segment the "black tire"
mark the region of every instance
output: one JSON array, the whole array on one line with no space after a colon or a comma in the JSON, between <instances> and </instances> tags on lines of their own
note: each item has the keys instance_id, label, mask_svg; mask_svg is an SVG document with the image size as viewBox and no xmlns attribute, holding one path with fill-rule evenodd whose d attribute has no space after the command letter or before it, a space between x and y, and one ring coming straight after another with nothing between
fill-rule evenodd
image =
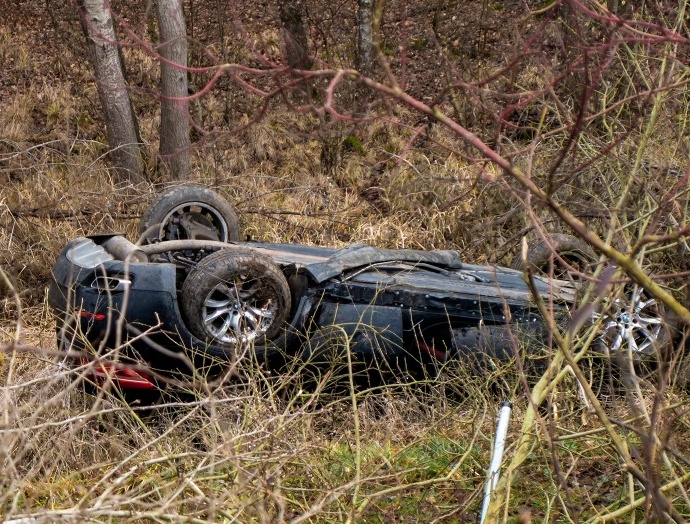
<instances>
[{"instance_id":1,"label":"black tire","mask_svg":"<svg viewBox=\"0 0 690 524\"><path fill-rule=\"evenodd\" d=\"M291 298L289 286L281 270L273 261L250 249L231 248L211 254L196 265L190 272L182 287L181 308L184 320L191 333L201 340L232 350L249 345L261 345L279 335L284 328L291 308Z\"/></svg>"},{"instance_id":2,"label":"black tire","mask_svg":"<svg viewBox=\"0 0 690 524\"><path fill-rule=\"evenodd\" d=\"M226 242L239 241L239 222L235 210L225 199L215 192L201 185L191 184L172 188L160 194L143 215L140 221L140 234L143 240L150 242L168 240L195 239Z\"/></svg>"},{"instance_id":3,"label":"black tire","mask_svg":"<svg viewBox=\"0 0 690 524\"><path fill-rule=\"evenodd\" d=\"M563 234L551 234L547 243L542 238L528 242L527 263L535 273L545 276L553 276L557 278L567 277L571 272L568 265L578 273L586 272L587 268L596 262L597 258L591 247L579 238ZM525 265L522 257L519 253L511 263L511 267L520 270L525 270Z\"/></svg>"}]
</instances>

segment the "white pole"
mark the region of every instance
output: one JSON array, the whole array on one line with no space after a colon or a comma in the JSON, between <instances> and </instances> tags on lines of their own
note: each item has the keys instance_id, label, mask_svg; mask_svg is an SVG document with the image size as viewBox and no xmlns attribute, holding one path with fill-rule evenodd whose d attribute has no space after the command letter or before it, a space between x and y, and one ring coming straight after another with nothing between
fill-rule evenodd
<instances>
[{"instance_id":1,"label":"white pole","mask_svg":"<svg viewBox=\"0 0 690 524\"><path fill-rule=\"evenodd\" d=\"M491 495L498 481L501 466L504 452L509 421L513 404L507 401L503 403L499 412L491 462L487 474L487 478L480 521L480 524L484 524L487 511L488 511Z\"/></svg>"}]
</instances>

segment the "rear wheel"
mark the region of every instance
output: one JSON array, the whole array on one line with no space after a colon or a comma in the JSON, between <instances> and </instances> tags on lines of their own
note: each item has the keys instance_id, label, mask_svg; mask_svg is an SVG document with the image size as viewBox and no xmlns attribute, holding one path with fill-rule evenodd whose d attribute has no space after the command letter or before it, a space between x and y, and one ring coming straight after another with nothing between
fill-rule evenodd
<instances>
[{"instance_id":1,"label":"rear wheel","mask_svg":"<svg viewBox=\"0 0 690 524\"><path fill-rule=\"evenodd\" d=\"M538 274L563 279L576 278L586 271L588 267L596 261L596 256L592 248L579 238L563 234L551 234L547 242L542 239L534 240L528 243L528 249L525 261L519 254L511 263L512 268L522 270L529 267Z\"/></svg>"},{"instance_id":2,"label":"rear wheel","mask_svg":"<svg viewBox=\"0 0 690 524\"><path fill-rule=\"evenodd\" d=\"M233 248L214 253L205 258L191 270L182 287L182 312L190 332L202 340L230 349L262 344L278 336L284 327L290 311L291 299L289 286L280 268L271 260L251 250Z\"/></svg>"},{"instance_id":3,"label":"rear wheel","mask_svg":"<svg viewBox=\"0 0 690 524\"><path fill-rule=\"evenodd\" d=\"M159 195L142 217L140 223L140 233L144 240L151 242L157 241L195 239L226 242L239 240L239 222L234 208L222 197L215 192L201 185L191 184L173 188Z\"/></svg>"}]
</instances>

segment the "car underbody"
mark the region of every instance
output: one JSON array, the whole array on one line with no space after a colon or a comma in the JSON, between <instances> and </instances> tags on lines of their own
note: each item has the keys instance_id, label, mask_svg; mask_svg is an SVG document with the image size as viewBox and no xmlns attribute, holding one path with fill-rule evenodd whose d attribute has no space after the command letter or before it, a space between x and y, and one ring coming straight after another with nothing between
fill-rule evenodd
<instances>
[{"instance_id":1,"label":"car underbody","mask_svg":"<svg viewBox=\"0 0 690 524\"><path fill-rule=\"evenodd\" d=\"M367 369L367 374L414 381L434 374L449 361L505 360L529 351L536 354L548 338L547 324L536 303L538 299L556 322L566 322L576 298L577 286L569 280L531 275L529 286L522 271L495 266L467 264L454 250L383 249L357 243L341 249L294 244L239 240L235 213L224 200L203 187L182 188L166 192L142 219L142 235L137 245L116 233L78 237L65 246L56 262L48 300L57 314L59 344L77 364L95 359L99 364L96 382L111 381L125 389L156 388L170 379L217 377L241 358L278 371L295 360L327 367L339 359L348 361L351 369ZM577 262L586 249L575 243L564 255Z\"/></svg>"}]
</instances>

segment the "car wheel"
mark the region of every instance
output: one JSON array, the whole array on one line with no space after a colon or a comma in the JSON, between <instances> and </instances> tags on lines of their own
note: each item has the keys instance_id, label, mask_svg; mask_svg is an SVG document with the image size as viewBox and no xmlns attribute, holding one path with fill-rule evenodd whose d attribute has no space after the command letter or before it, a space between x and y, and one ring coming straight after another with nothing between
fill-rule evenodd
<instances>
[{"instance_id":1,"label":"car wheel","mask_svg":"<svg viewBox=\"0 0 690 524\"><path fill-rule=\"evenodd\" d=\"M192 239L227 242L239 240L239 222L234 208L222 197L215 192L203 186L192 184L173 188L159 195L142 217L140 223L140 233L143 239L150 242L156 241Z\"/></svg>"},{"instance_id":2,"label":"car wheel","mask_svg":"<svg viewBox=\"0 0 690 524\"><path fill-rule=\"evenodd\" d=\"M589 245L580 239L570 235L560 234L552 234L549 238L549 242L539 239L529 242L526 262L536 273L557 278L567 278L572 274L572 268L577 273L583 273L596 259L596 255ZM525 265L522 256L518 255L511 263L512 268L524 271Z\"/></svg>"},{"instance_id":3,"label":"car wheel","mask_svg":"<svg viewBox=\"0 0 690 524\"><path fill-rule=\"evenodd\" d=\"M667 373L672 382L683 389L687 386L686 373L683 367L685 356L676 354L679 348L675 346L679 339L679 324L673 315L666 315L662 305L648 295L644 290L633 285L627 285L617 296L604 298L601 310L594 313L592 320L598 328L598 334L594 344L593 361L603 365L601 378L616 391L620 388L626 390L640 378L652 385L660 384L661 375Z\"/></svg>"},{"instance_id":4,"label":"car wheel","mask_svg":"<svg viewBox=\"0 0 690 524\"><path fill-rule=\"evenodd\" d=\"M193 268L182 286L182 312L189 331L200 339L233 350L243 346L259 345L279 335L290 312L291 298L288 283L279 267L271 260L249 249L232 248L214 253L205 258Z\"/></svg>"},{"instance_id":5,"label":"car wheel","mask_svg":"<svg viewBox=\"0 0 690 524\"><path fill-rule=\"evenodd\" d=\"M601 337L605 341L607 352L614 353L624 350L630 350L633 356L645 357L647 358L655 354L661 345L668 341L668 329L664 327L664 322L655 299L647 297L643 290L634 289L623 299L615 299L608 302L603 312L596 315L596 317L602 318L602 330Z\"/></svg>"}]
</instances>

